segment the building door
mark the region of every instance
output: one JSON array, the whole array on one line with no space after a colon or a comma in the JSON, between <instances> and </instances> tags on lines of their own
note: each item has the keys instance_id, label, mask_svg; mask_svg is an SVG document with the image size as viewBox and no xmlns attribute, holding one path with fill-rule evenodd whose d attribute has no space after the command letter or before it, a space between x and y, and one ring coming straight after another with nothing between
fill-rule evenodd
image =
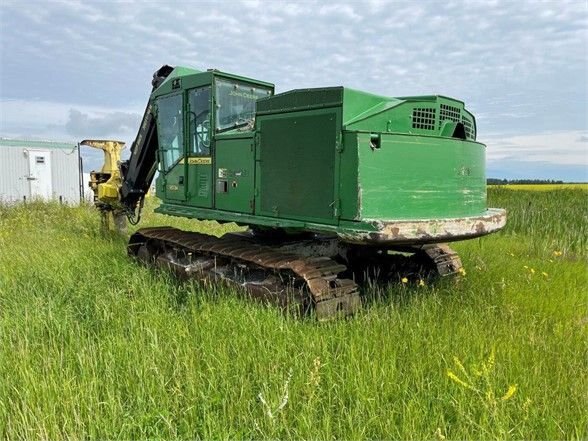
<instances>
[{"instance_id":1,"label":"building door","mask_svg":"<svg viewBox=\"0 0 588 441\"><path fill-rule=\"evenodd\" d=\"M51 162L51 155L49 151L35 150L28 150L29 164L29 175L25 178L29 181L30 187L30 197L34 198L51 199L52 195Z\"/></svg>"}]
</instances>

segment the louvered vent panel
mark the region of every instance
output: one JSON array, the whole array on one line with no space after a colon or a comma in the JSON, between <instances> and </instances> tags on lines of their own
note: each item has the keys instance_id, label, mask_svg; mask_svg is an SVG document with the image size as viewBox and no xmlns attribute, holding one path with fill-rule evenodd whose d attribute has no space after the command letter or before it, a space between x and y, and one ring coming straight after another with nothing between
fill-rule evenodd
<instances>
[{"instance_id":1,"label":"louvered vent panel","mask_svg":"<svg viewBox=\"0 0 588 441\"><path fill-rule=\"evenodd\" d=\"M414 108L412 115L412 128L430 130L434 130L435 126L436 109L432 108Z\"/></svg>"},{"instance_id":2,"label":"louvered vent panel","mask_svg":"<svg viewBox=\"0 0 588 441\"><path fill-rule=\"evenodd\" d=\"M464 116L462 116L462 122L464 126L467 138L474 140L476 136L475 129L471 121Z\"/></svg>"},{"instance_id":3,"label":"louvered vent panel","mask_svg":"<svg viewBox=\"0 0 588 441\"><path fill-rule=\"evenodd\" d=\"M456 122L461 122L461 118L460 109L456 107L450 106L445 104L441 104L440 107L439 129L440 129L444 121L450 120Z\"/></svg>"}]
</instances>

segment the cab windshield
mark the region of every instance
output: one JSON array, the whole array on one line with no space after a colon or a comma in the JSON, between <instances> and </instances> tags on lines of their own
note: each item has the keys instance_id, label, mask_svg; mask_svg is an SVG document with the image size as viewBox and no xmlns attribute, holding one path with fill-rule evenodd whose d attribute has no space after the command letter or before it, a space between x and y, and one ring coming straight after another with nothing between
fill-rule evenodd
<instances>
[{"instance_id":1,"label":"cab windshield","mask_svg":"<svg viewBox=\"0 0 588 441\"><path fill-rule=\"evenodd\" d=\"M257 99L271 95L271 89L260 86L229 80L216 80L216 130L221 131L250 123L254 119L255 113L255 103Z\"/></svg>"}]
</instances>

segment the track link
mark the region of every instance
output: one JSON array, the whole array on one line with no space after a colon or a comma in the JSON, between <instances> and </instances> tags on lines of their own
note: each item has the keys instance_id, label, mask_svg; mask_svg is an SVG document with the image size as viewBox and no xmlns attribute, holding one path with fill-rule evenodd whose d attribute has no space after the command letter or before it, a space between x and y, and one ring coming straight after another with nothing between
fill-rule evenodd
<instances>
[{"instance_id":1,"label":"track link","mask_svg":"<svg viewBox=\"0 0 588 441\"><path fill-rule=\"evenodd\" d=\"M460 258L457 253L446 244L437 244L422 248L422 250L432 262L439 276L443 277L453 275L459 273L462 268L462 263Z\"/></svg>"},{"instance_id":2,"label":"track link","mask_svg":"<svg viewBox=\"0 0 588 441\"><path fill-rule=\"evenodd\" d=\"M137 257L141 261L170 269L182 277L210 280L224 280L230 284L242 287L254 297L286 307L293 307L304 312L314 308L317 319L321 321L354 314L361 306L358 287L353 280L338 278L339 274L347 270L346 266L339 263L328 257L302 257L293 253L277 250L229 235L220 238L200 233L183 231L172 227L142 228L130 237L128 248L129 255Z\"/></svg>"}]
</instances>

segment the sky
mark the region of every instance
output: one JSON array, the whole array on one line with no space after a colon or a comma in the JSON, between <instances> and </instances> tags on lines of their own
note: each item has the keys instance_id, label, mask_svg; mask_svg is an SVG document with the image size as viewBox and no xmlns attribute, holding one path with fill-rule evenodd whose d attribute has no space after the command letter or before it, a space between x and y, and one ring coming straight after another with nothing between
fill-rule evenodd
<instances>
[{"instance_id":1,"label":"sky","mask_svg":"<svg viewBox=\"0 0 588 441\"><path fill-rule=\"evenodd\" d=\"M78 142L86 138L105 138L125 140L129 145L134 140L149 93L152 73L164 64L189 66L200 69L214 68L275 83L277 93L300 88L342 85L382 95L395 96L440 94L460 99L477 118L478 140L487 144L487 177L557 179L568 181L588 181L588 1L578 1L382 1L342 2L310 1L290 2L254 0L205 2L23 1L1 0L0 5L0 137ZM87 153L92 164L97 158Z\"/></svg>"}]
</instances>

